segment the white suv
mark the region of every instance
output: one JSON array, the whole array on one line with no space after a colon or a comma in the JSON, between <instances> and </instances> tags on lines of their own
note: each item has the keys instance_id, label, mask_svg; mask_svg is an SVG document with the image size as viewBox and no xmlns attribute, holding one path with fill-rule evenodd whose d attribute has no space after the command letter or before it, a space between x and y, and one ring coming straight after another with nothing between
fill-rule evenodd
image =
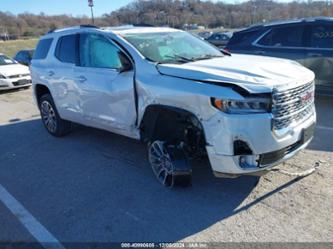
<instances>
[{"instance_id":1,"label":"white suv","mask_svg":"<svg viewBox=\"0 0 333 249\"><path fill-rule=\"evenodd\" d=\"M103 129L140 140L147 144L149 161L154 173L159 181L166 186L187 185L191 183L191 160L207 155L215 175L222 177L233 177L246 174L259 174L291 157L308 145L312 137L316 118L314 103L314 73L296 62L288 60L246 55L231 55L186 32L169 28L160 28L127 26L115 28L99 28L85 25L53 31L42 37L38 45L32 61L31 69L34 92L45 127L53 136L62 136L70 131L72 122Z\"/></svg>"}]
</instances>

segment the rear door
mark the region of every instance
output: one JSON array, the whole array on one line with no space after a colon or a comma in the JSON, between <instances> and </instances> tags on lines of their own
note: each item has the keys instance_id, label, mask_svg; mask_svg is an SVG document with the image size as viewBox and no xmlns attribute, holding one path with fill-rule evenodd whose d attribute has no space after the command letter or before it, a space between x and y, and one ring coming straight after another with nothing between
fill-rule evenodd
<instances>
[{"instance_id":1,"label":"rear door","mask_svg":"<svg viewBox=\"0 0 333 249\"><path fill-rule=\"evenodd\" d=\"M59 37L57 42L54 53L54 60L49 60L48 67L46 72L46 76L50 85L52 89L52 93L54 96L54 100L56 104L61 117L67 120L73 121L78 123L82 122L82 109L80 103L79 90L75 85L75 78L73 72L75 66L78 62L78 34L70 34Z\"/></svg>"},{"instance_id":2,"label":"rear door","mask_svg":"<svg viewBox=\"0 0 333 249\"><path fill-rule=\"evenodd\" d=\"M295 60L303 64L306 56L307 52L305 41L306 32L305 31L305 24L291 24L293 25L274 26L269 29L260 37L253 44L255 48L254 51L255 54L276 57L285 58Z\"/></svg>"},{"instance_id":3,"label":"rear door","mask_svg":"<svg viewBox=\"0 0 333 249\"><path fill-rule=\"evenodd\" d=\"M92 33L81 33L79 43L79 64L74 68L75 85L78 90L78 94L80 99L80 105L84 121L87 125L112 131L125 135L132 136L135 124L136 116L134 89L134 68L123 71L124 60L127 60L126 63L130 63L130 61L117 45L104 35Z\"/></svg>"},{"instance_id":4,"label":"rear door","mask_svg":"<svg viewBox=\"0 0 333 249\"><path fill-rule=\"evenodd\" d=\"M315 72L316 76L316 83L318 87L324 88L328 88L333 89L333 24L326 22L321 23L313 23L310 27L310 33L308 37L309 48L307 50L307 58L305 61L304 65Z\"/></svg>"}]
</instances>

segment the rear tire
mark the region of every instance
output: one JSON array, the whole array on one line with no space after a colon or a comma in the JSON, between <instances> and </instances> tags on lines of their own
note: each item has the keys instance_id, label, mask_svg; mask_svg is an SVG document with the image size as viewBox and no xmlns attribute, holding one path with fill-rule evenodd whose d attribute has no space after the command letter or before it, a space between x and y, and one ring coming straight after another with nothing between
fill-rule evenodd
<instances>
[{"instance_id":1,"label":"rear tire","mask_svg":"<svg viewBox=\"0 0 333 249\"><path fill-rule=\"evenodd\" d=\"M164 141L157 140L148 145L148 156L150 164L152 168L153 172L158 180L161 184L167 187L177 187L175 186L187 187L192 185L192 171L185 154L181 148L171 145L166 145L168 144Z\"/></svg>"},{"instance_id":2,"label":"rear tire","mask_svg":"<svg viewBox=\"0 0 333 249\"><path fill-rule=\"evenodd\" d=\"M60 137L65 135L69 133L71 130L71 126L72 128L71 122L62 119L59 115L53 100L52 96L49 94L45 94L40 97L39 102L39 107L42 120L43 123L47 131L52 135L56 137Z\"/></svg>"}]
</instances>

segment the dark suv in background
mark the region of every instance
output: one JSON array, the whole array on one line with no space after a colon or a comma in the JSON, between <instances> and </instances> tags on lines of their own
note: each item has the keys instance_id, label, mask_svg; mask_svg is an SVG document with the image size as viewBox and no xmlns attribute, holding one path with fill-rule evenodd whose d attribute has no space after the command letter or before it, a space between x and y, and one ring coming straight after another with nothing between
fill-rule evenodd
<instances>
[{"instance_id":1,"label":"dark suv in background","mask_svg":"<svg viewBox=\"0 0 333 249\"><path fill-rule=\"evenodd\" d=\"M333 18L317 17L319 18L312 18L271 23L254 26L234 33L227 46L228 51L235 53L252 54L292 59L297 61L308 68L314 71L316 75L316 84L317 90L321 93L333 94Z\"/></svg>"},{"instance_id":2,"label":"dark suv in background","mask_svg":"<svg viewBox=\"0 0 333 249\"><path fill-rule=\"evenodd\" d=\"M22 50L18 51L16 55L14 56L14 60L15 60L21 64L28 66L31 64L32 56L33 58L34 49L25 49L27 50Z\"/></svg>"}]
</instances>

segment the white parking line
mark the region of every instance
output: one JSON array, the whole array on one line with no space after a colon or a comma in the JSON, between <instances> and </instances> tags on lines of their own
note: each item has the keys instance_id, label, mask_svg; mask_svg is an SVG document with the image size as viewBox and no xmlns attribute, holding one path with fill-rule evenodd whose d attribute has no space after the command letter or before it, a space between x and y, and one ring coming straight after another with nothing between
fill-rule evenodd
<instances>
[{"instance_id":1,"label":"white parking line","mask_svg":"<svg viewBox=\"0 0 333 249\"><path fill-rule=\"evenodd\" d=\"M322 129L326 130L333 131L333 127L330 127L317 125L316 128L318 129Z\"/></svg>"},{"instance_id":2,"label":"white parking line","mask_svg":"<svg viewBox=\"0 0 333 249\"><path fill-rule=\"evenodd\" d=\"M19 220L22 224L31 234L44 248L49 249L65 249L63 245L35 218L30 214L31 213L27 210L0 184L0 199L4 204Z\"/></svg>"}]
</instances>

